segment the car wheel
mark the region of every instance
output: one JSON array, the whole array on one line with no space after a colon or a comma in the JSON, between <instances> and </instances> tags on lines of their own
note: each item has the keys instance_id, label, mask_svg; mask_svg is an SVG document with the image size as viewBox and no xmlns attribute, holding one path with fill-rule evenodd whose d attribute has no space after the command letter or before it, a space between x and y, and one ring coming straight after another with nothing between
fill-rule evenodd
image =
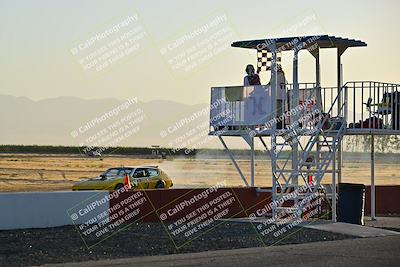
<instances>
[{"instance_id":1,"label":"car wheel","mask_svg":"<svg viewBox=\"0 0 400 267\"><path fill-rule=\"evenodd\" d=\"M115 190L118 190L124 187L124 185L122 184L118 184L115 186Z\"/></svg>"},{"instance_id":2,"label":"car wheel","mask_svg":"<svg viewBox=\"0 0 400 267\"><path fill-rule=\"evenodd\" d=\"M155 188L159 189L157 188L165 188L165 182L162 180L160 180L156 183Z\"/></svg>"}]
</instances>

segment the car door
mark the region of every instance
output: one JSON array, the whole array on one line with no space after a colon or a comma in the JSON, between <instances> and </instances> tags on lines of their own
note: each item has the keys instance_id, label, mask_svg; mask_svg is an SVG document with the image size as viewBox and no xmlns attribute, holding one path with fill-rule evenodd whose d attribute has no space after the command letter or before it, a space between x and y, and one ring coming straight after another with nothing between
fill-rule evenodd
<instances>
[{"instance_id":1,"label":"car door","mask_svg":"<svg viewBox=\"0 0 400 267\"><path fill-rule=\"evenodd\" d=\"M149 177L149 184L148 188L150 188L154 189L156 185L160 178L160 175L158 170L154 168L147 168L147 172Z\"/></svg>"},{"instance_id":2,"label":"car door","mask_svg":"<svg viewBox=\"0 0 400 267\"><path fill-rule=\"evenodd\" d=\"M125 184L125 178L127 174L130 178L131 176L132 169L130 168L120 168L120 169L117 176L111 179L110 179L108 187L114 188L119 184ZM132 184L132 180L131 178L131 182Z\"/></svg>"},{"instance_id":3,"label":"car door","mask_svg":"<svg viewBox=\"0 0 400 267\"><path fill-rule=\"evenodd\" d=\"M118 168L111 168L113 169L109 169L106 173L102 174L105 176L100 180L101 189L104 190L109 190L113 189L113 182L114 182L116 178L120 177L122 170Z\"/></svg>"},{"instance_id":4,"label":"car door","mask_svg":"<svg viewBox=\"0 0 400 267\"><path fill-rule=\"evenodd\" d=\"M137 188L141 189L145 189L149 188L149 180L148 173L146 169L147 168L136 168L133 175L135 184L137 184Z\"/></svg>"}]
</instances>

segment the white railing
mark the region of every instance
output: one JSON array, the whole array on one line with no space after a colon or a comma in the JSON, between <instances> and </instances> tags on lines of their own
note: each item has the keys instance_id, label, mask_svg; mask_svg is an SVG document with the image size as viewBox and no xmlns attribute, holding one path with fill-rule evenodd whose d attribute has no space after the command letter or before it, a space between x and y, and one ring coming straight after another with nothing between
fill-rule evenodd
<instances>
[{"instance_id":1,"label":"white railing","mask_svg":"<svg viewBox=\"0 0 400 267\"><path fill-rule=\"evenodd\" d=\"M303 117L319 108L322 115L327 116L333 120L343 118L347 121L347 131L354 134L374 131L378 133L396 133L393 131L400 131L400 85L369 81L347 82L340 91L337 87L320 87L321 106L317 107L318 91L314 83L299 83L299 104L307 103L299 117ZM274 119L272 115L272 103L270 85L265 86L231 87L216 87L211 89L210 131L216 131L221 129L228 130L254 129L263 130L268 129ZM288 111L294 111L289 99L292 99L293 84L281 85L281 91L277 95L283 106L283 110L279 110L279 105L274 103L278 110L275 113L276 118ZM284 124L289 125L294 122L293 116L284 116ZM302 125L301 129L311 129L315 127L313 120L307 120L312 123Z\"/></svg>"},{"instance_id":2,"label":"white railing","mask_svg":"<svg viewBox=\"0 0 400 267\"><path fill-rule=\"evenodd\" d=\"M354 132L361 132L366 130L372 130L383 133L387 132L400 131L400 85L396 84L368 81L354 81L345 84L345 97L347 105L346 110L346 117L348 124L348 130Z\"/></svg>"},{"instance_id":3,"label":"white railing","mask_svg":"<svg viewBox=\"0 0 400 267\"><path fill-rule=\"evenodd\" d=\"M270 118L272 110L271 93L270 86L236 86L234 87L215 87L211 89L210 123L211 130L215 131L224 128L228 130L236 130L245 127L253 128L258 125L265 124Z\"/></svg>"}]
</instances>

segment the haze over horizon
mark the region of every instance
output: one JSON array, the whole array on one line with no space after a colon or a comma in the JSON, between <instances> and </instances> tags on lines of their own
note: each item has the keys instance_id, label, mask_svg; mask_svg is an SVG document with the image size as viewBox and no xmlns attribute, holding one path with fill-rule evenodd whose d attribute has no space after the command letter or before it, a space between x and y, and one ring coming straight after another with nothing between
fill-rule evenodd
<instances>
[{"instance_id":1,"label":"haze over horizon","mask_svg":"<svg viewBox=\"0 0 400 267\"><path fill-rule=\"evenodd\" d=\"M152 115L146 117L147 125L156 125L163 121L172 124L196 110L189 107L208 105L210 97L210 86L242 85L245 66L250 63L256 65L256 55L254 51L229 47L233 41L276 37L326 34L365 41L368 47L347 49L343 57L344 81L357 80L373 80L389 82L399 82L396 63L400 61L397 45L400 40L398 21L399 2L394 0L376 1L341 1L332 2L308 1L304 3L289 0L284 6L277 2L263 1L252 4L242 1L191 1L175 0L166 2L146 1L76 1L60 2L42 0L38 1L4 1L0 3L0 39L1 43L0 60L0 95L22 97L46 103L59 97L74 97L87 100L111 100L103 108L112 108L116 98L121 101L136 97L140 103L149 103L153 101L171 101L185 105L185 111L173 113L164 112L168 107L153 110ZM35 138L29 127L24 135L15 133L19 129L3 131L1 143L11 143L31 144L34 140L40 141L40 135L43 131L48 139L61 144L75 144L76 140L69 133L85 120L89 120L107 110L82 107L77 113L75 106L66 107L61 117L69 122L63 132L54 132L53 125L44 123L42 118L32 116L41 112L20 106L17 113L8 108L2 107L2 122L7 121L7 126L25 123L41 125L41 130ZM336 85L336 49L326 49L321 51L322 86L332 86ZM311 82L315 80L313 58L305 50L300 55L300 82ZM287 79L291 82L292 52L284 52L283 63ZM57 122L56 112L44 112L48 121ZM261 78L263 83L268 83L269 77L263 74ZM139 143L146 143L145 137L140 137ZM24 116L30 120L19 120ZM207 121L208 115L202 120ZM157 132L164 128L158 127Z\"/></svg>"}]
</instances>

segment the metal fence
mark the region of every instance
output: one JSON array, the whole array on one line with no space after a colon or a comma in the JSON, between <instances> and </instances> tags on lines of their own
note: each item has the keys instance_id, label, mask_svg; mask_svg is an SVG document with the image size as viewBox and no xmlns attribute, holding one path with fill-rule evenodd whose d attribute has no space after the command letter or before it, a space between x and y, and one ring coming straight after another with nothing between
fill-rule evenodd
<instances>
[{"instance_id":1,"label":"metal fence","mask_svg":"<svg viewBox=\"0 0 400 267\"><path fill-rule=\"evenodd\" d=\"M368 81L357 81L346 83L339 91L337 87L325 87L317 88L315 83L299 83L299 105L305 105L298 115L302 117L312 116L308 123L303 123L302 128L312 129L315 125L313 118L319 114L323 114L333 119L338 117L346 119L348 132L353 133L375 132L386 134L395 133L400 130L400 85L396 84ZM215 131L221 128L228 130L234 130L247 128L262 130L268 128L268 123L283 114L284 125L291 125L294 121L293 110L297 108L291 104L293 84L288 84L280 86L285 96L281 98L282 111L278 108L273 112L270 86L249 86L221 87L211 88L210 131Z\"/></svg>"}]
</instances>

